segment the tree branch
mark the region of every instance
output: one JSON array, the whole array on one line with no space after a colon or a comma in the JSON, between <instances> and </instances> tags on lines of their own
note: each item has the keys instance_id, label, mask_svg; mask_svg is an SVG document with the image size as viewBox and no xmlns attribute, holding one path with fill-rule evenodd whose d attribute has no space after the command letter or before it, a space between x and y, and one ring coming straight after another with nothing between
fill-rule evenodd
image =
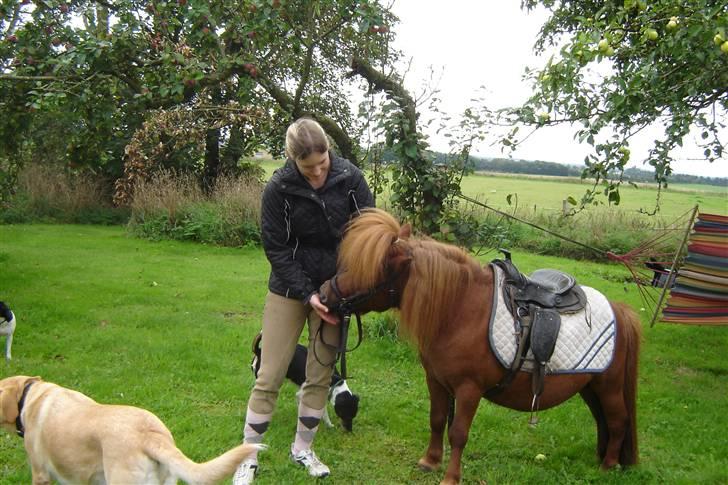
<instances>
[{"instance_id":1,"label":"tree branch","mask_svg":"<svg viewBox=\"0 0 728 485\"><path fill-rule=\"evenodd\" d=\"M402 127L402 139L406 138L404 135L406 131L416 133L416 126L417 118L415 102L402 84L385 75L378 71L362 58L355 56L352 60L351 64L352 70L347 76L359 75L369 82L373 92L384 92L396 101L402 110L409 127Z\"/></svg>"},{"instance_id":2,"label":"tree branch","mask_svg":"<svg viewBox=\"0 0 728 485\"><path fill-rule=\"evenodd\" d=\"M326 132L334 141L338 147L342 156L358 166L359 162L354 152L354 143L347 133L331 118L320 113L313 113L301 110L295 105L295 100L289 94L263 75L259 73L256 79L260 86L264 88L285 112L289 113L292 117L309 116L318 121Z\"/></svg>"}]
</instances>

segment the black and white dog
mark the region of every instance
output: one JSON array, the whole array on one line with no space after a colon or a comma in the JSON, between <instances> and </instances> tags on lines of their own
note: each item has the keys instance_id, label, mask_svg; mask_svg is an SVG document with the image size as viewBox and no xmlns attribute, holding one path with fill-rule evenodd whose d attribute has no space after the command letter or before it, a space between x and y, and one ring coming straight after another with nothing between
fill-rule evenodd
<instances>
[{"instance_id":1,"label":"black and white dog","mask_svg":"<svg viewBox=\"0 0 728 485\"><path fill-rule=\"evenodd\" d=\"M3 302L0 301L0 335L6 335L5 356L6 361L11 360L11 351L13 336L15 330L16 324L15 316L8 306Z\"/></svg>"},{"instance_id":2,"label":"black and white dog","mask_svg":"<svg viewBox=\"0 0 728 485\"><path fill-rule=\"evenodd\" d=\"M329 393L329 402L333 405L336 415L341 419L343 427L348 431L352 431L353 421L358 412L359 396L351 392L346 382L335 368L332 377ZM301 385L306 381L305 371L308 352L307 348L301 344L297 344L294 355L285 376L298 387L297 398L300 402ZM252 349L254 356L250 366L256 378L260 367L261 345L262 332L254 338ZM334 427L325 409L322 421L329 427Z\"/></svg>"},{"instance_id":3,"label":"black and white dog","mask_svg":"<svg viewBox=\"0 0 728 485\"><path fill-rule=\"evenodd\" d=\"M651 258L644 263L646 267L653 271L653 277L651 281L651 286L656 287L663 288L666 286L668 278L670 274L670 270L666 268L663 264L657 261L653 258Z\"/></svg>"}]
</instances>

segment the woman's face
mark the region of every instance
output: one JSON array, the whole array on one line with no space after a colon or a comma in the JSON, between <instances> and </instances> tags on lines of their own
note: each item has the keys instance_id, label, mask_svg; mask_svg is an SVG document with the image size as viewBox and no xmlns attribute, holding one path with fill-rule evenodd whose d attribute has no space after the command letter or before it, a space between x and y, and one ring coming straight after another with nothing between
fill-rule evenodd
<instances>
[{"instance_id":1,"label":"woman's face","mask_svg":"<svg viewBox=\"0 0 728 485\"><path fill-rule=\"evenodd\" d=\"M324 185L330 168L330 161L328 152L314 152L304 159L294 161L301 173L314 189L319 189Z\"/></svg>"}]
</instances>

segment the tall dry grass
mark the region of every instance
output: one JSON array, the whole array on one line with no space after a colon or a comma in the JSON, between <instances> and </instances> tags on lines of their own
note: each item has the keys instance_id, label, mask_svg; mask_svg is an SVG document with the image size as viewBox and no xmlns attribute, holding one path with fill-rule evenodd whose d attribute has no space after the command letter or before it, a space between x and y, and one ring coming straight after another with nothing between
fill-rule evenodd
<instances>
[{"instance_id":1,"label":"tall dry grass","mask_svg":"<svg viewBox=\"0 0 728 485\"><path fill-rule=\"evenodd\" d=\"M173 225L177 220L178 214L183 213L187 207L202 202L205 198L196 177L186 173L168 169L163 169L156 172L148 179L139 181L136 186L131 204L132 214L132 221L143 223L150 218L157 218L161 215L166 215L169 222Z\"/></svg>"},{"instance_id":2,"label":"tall dry grass","mask_svg":"<svg viewBox=\"0 0 728 485\"><path fill-rule=\"evenodd\" d=\"M210 197L211 201L220 207L221 213L227 223L233 224L241 220L250 221L260 221L261 211L261 202L263 186L259 181L246 177L241 177L226 175L219 176Z\"/></svg>"},{"instance_id":3,"label":"tall dry grass","mask_svg":"<svg viewBox=\"0 0 728 485\"><path fill-rule=\"evenodd\" d=\"M138 184L133 195L129 225L131 232L139 236L152 239L170 238L231 246L254 244L260 241L260 202L262 194L262 185L259 181L244 177L221 174L209 194L203 191L196 175L164 169L157 172L149 179Z\"/></svg>"},{"instance_id":4,"label":"tall dry grass","mask_svg":"<svg viewBox=\"0 0 728 485\"><path fill-rule=\"evenodd\" d=\"M109 178L88 172L73 172L55 164L28 164L18 173L17 190L4 206L0 218L0 222L13 223L39 221L104 224L117 224L125 221L129 214L126 210L113 207L111 201L111 184Z\"/></svg>"},{"instance_id":5,"label":"tall dry grass","mask_svg":"<svg viewBox=\"0 0 728 485\"><path fill-rule=\"evenodd\" d=\"M30 164L19 173L18 185L19 191L25 195L30 205L41 210L49 209L66 213L78 212L86 209L110 206L109 183L103 177L84 172L78 173L69 172L52 165L46 165Z\"/></svg>"}]
</instances>

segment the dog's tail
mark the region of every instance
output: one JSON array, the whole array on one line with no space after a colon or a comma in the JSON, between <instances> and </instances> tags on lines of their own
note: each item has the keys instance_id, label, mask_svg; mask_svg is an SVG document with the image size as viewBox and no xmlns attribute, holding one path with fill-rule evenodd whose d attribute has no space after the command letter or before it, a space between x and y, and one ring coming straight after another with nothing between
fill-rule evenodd
<instances>
[{"instance_id":1,"label":"dog's tail","mask_svg":"<svg viewBox=\"0 0 728 485\"><path fill-rule=\"evenodd\" d=\"M264 448L264 445L252 444L242 444L209 461L202 463L197 463L191 460L180 451L168 437L156 433L145 442L145 452L152 458L167 467L172 476L189 484L202 485L215 484L232 475L239 464L252 454Z\"/></svg>"}]
</instances>

